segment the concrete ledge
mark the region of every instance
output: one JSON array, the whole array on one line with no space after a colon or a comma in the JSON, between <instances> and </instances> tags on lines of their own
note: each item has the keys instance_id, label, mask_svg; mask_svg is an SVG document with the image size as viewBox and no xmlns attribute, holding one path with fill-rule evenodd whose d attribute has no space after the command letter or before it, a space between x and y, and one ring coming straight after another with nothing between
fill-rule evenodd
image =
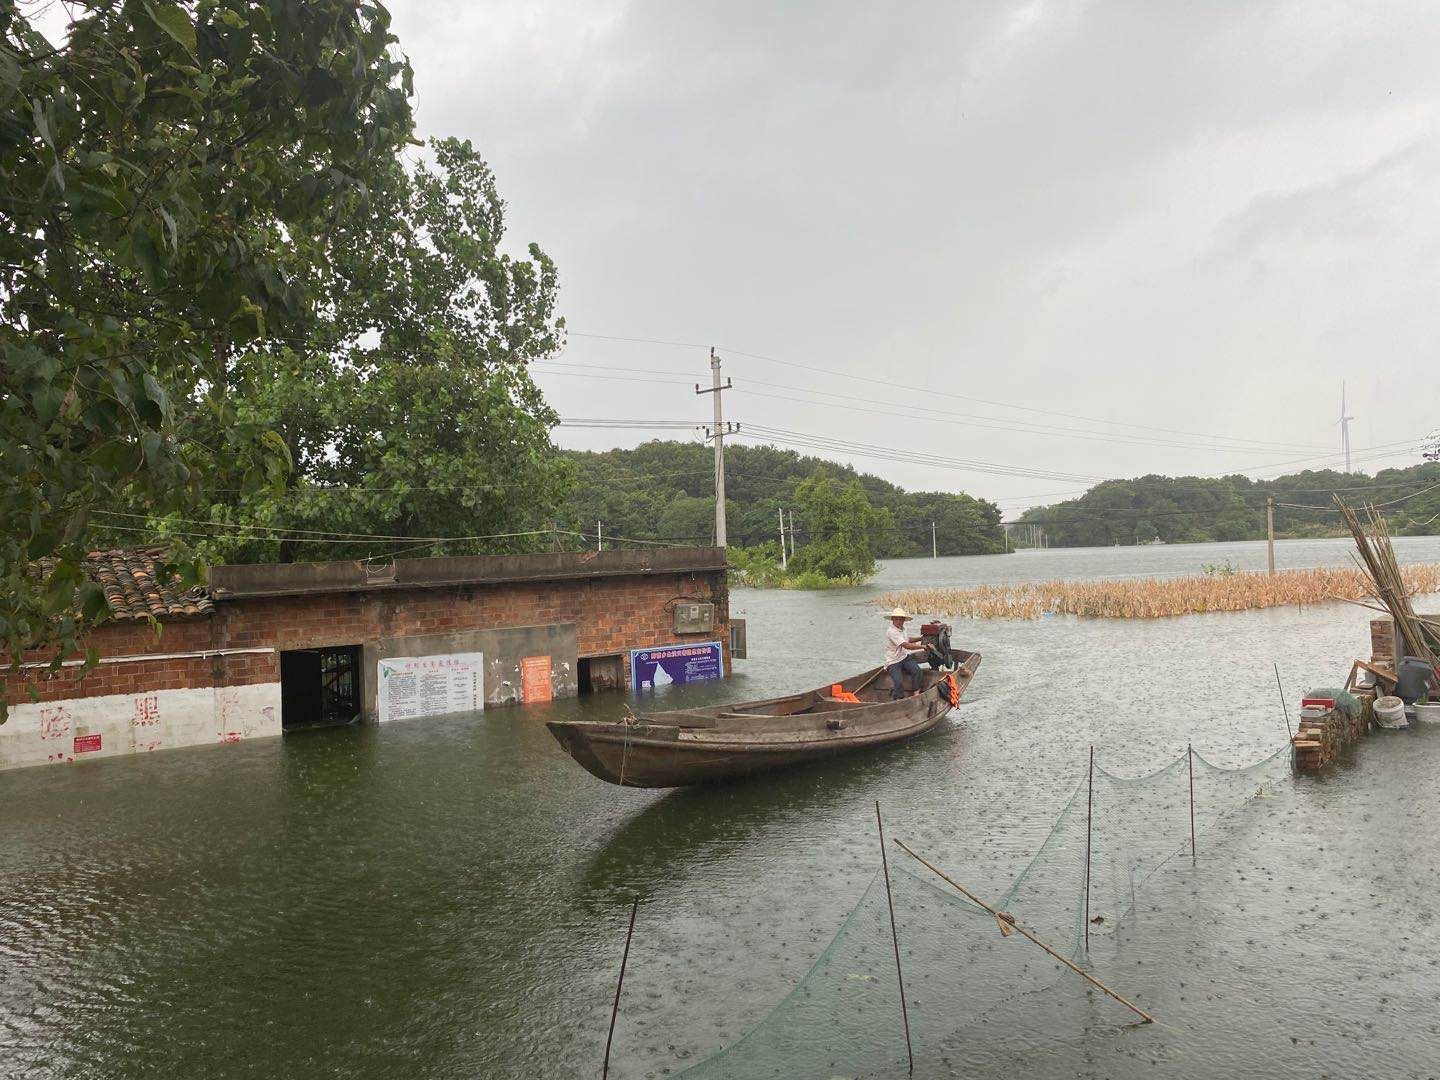
<instances>
[{"instance_id":1,"label":"concrete ledge","mask_svg":"<svg viewBox=\"0 0 1440 1080\"><path fill-rule=\"evenodd\" d=\"M658 548L651 550L620 549L600 552L567 552L521 555L397 559L384 565L368 565L363 561L311 563L222 565L210 568L208 578L209 595L217 602L246 598L362 591L432 588L476 584L559 581L590 578L719 571L726 570L725 548Z\"/></svg>"}]
</instances>

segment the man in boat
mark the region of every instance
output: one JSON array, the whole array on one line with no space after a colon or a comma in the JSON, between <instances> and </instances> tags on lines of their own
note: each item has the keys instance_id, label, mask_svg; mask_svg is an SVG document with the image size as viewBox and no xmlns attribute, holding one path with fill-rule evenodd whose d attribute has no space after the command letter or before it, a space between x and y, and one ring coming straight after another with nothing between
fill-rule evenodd
<instances>
[{"instance_id":1,"label":"man in boat","mask_svg":"<svg viewBox=\"0 0 1440 1080\"><path fill-rule=\"evenodd\" d=\"M888 614L890 625L887 629L884 662L892 683L892 700L904 697L904 674L910 674L916 694L923 688L924 673L914 654L924 654L927 650L920 637L906 637L903 626L914 617L898 606Z\"/></svg>"}]
</instances>

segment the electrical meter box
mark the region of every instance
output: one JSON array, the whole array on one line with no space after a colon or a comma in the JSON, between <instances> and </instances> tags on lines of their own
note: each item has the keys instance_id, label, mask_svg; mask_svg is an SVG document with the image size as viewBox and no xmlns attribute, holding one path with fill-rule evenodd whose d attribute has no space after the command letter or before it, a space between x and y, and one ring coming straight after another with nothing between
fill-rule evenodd
<instances>
[{"instance_id":1,"label":"electrical meter box","mask_svg":"<svg viewBox=\"0 0 1440 1080\"><path fill-rule=\"evenodd\" d=\"M714 629L714 603L684 601L674 604L674 633L681 634L708 633Z\"/></svg>"}]
</instances>

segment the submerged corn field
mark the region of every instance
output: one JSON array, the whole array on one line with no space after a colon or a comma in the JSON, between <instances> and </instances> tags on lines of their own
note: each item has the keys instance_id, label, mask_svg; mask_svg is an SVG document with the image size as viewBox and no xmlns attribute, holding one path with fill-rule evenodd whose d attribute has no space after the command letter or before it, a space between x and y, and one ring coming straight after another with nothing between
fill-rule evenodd
<instances>
[{"instance_id":1,"label":"submerged corn field","mask_svg":"<svg viewBox=\"0 0 1440 1080\"><path fill-rule=\"evenodd\" d=\"M964 588L912 588L888 592L877 599L883 607L899 605L918 612L957 617L1001 619L1033 619L1056 613L1091 618L1147 619L1190 614L1319 604L1334 600L1366 601L1370 593L1366 576L1356 568L1335 567L1283 571L1272 575L1261 572L1208 573L1169 578L1075 581L1056 580L986 585ZM1440 563L1404 565L1401 574L1410 595L1440 592Z\"/></svg>"}]
</instances>

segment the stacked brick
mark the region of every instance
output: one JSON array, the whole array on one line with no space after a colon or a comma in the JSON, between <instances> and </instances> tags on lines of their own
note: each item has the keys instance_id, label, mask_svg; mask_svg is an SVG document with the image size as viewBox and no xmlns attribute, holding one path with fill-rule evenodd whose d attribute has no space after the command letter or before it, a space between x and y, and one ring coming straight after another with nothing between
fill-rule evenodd
<instances>
[{"instance_id":1,"label":"stacked brick","mask_svg":"<svg viewBox=\"0 0 1440 1080\"><path fill-rule=\"evenodd\" d=\"M1353 669L1346 690L1360 701L1361 710L1353 717L1342 708L1329 708L1321 717L1312 718L1302 717L1293 741L1295 770L1302 772L1313 772L1331 764L1343 752L1354 745L1370 728L1377 691L1372 688L1363 688L1356 685L1356 672L1361 668L1358 663ZM1371 623L1371 656L1368 665L1386 672L1393 672L1395 668L1394 627L1391 619L1373 619Z\"/></svg>"},{"instance_id":2,"label":"stacked brick","mask_svg":"<svg viewBox=\"0 0 1440 1080\"><path fill-rule=\"evenodd\" d=\"M1344 751L1355 744L1367 731L1370 723L1374 696L1373 691L1351 690L1352 694L1360 700L1362 708L1353 717L1342 708L1330 708L1318 719L1302 719L1294 740L1295 766L1298 771L1315 771L1331 763Z\"/></svg>"}]
</instances>

